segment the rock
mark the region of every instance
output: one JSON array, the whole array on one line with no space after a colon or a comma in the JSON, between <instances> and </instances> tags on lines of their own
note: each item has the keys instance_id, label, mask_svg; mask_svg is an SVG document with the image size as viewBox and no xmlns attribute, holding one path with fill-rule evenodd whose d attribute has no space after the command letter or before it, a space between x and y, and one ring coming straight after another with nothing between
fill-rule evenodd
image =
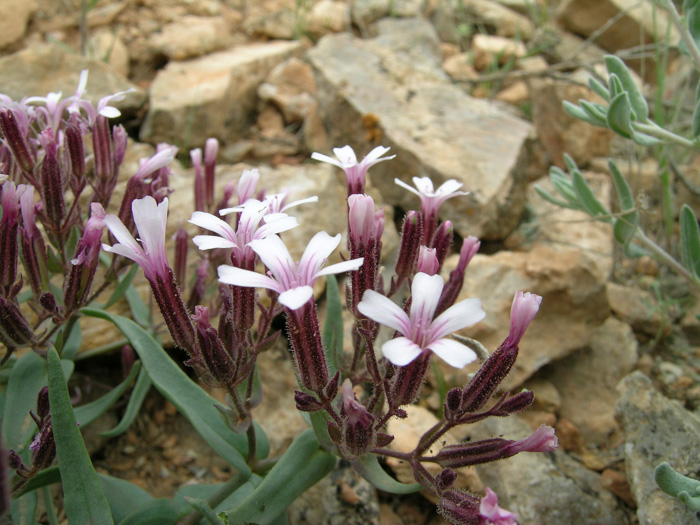
<instances>
[{"instance_id":1,"label":"rock","mask_svg":"<svg viewBox=\"0 0 700 525\"><path fill-rule=\"evenodd\" d=\"M615 407L618 397L616 386L620 380L634 370L636 364L638 344L629 325L610 316L602 325L594 329L589 346L573 353L562 360L548 365L541 375L554 385L561 396L561 404L558 410L559 416L567 419L576 426L587 443L605 444L615 432L619 432L619 427L615 419Z\"/></svg>"},{"instance_id":2,"label":"rock","mask_svg":"<svg viewBox=\"0 0 700 525\"><path fill-rule=\"evenodd\" d=\"M437 417L430 411L418 405L410 405L403 408L409 413L406 419L393 418L389 420L386 432L396 438L389 445L389 449L406 453L413 451L422 436L438 422ZM474 468L466 468L457 470L458 476L454 487L468 490L474 492L483 492L484 488ZM412 467L407 463L396 458L387 457L386 463L395 473L399 481L406 483L415 483ZM448 432L438 441L437 445L448 445L457 444L459 440L454 437ZM435 463L424 463L425 468L434 476L444 469ZM436 497L424 491L423 494L434 503L438 503ZM437 455L439 449L431 451Z\"/></svg>"},{"instance_id":3,"label":"rock","mask_svg":"<svg viewBox=\"0 0 700 525\"><path fill-rule=\"evenodd\" d=\"M301 34L301 28L293 11L288 7L271 12L248 17L243 24L244 30L250 35L262 35L272 39L292 40L296 34Z\"/></svg>"},{"instance_id":4,"label":"rock","mask_svg":"<svg viewBox=\"0 0 700 525\"><path fill-rule=\"evenodd\" d=\"M220 17L185 16L173 22L164 26L159 33L150 38L150 44L155 52L165 55L169 60L183 60L200 56L223 49L229 44L229 30L224 19ZM182 37L186 34L187 38Z\"/></svg>"},{"instance_id":5,"label":"rock","mask_svg":"<svg viewBox=\"0 0 700 525\"><path fill-rule=\"evenodd\" d=\"M70 96L75 93L81 71L86 69L90 71L85 98L96 106L100 98L132 88L136 90L126 95L125 100L113 103L126 115L133 115L146 102L146 93L132 84L115 72L103 62L84 58L75 53L68 52L62 47L52 44L43 44L29 47L17 53L0 58L0 91L17 101L27 96L45 96L51 92L62 92L64 97Z\"/></svg>"},{"instance_id":6,"label":"rock","mask_svg":"<svg viewBox=\"0 0 700 525\"><path fill-rule=\"evenodd\" d=\"M552 413L557 411L561 404L561 396L555 385L550 381L538 377L527 381L523 386L525 389L530 390L535 393L535 401L533 408Z\"/></svg>"},{"instance_id":7,"label":"rock","mask_svg":"<svg viewBox=\"0 0 700 525\"><path fill-rule=\"evenodd\" d=\"M191 148L202 146L207 138L214 137L225 143L242 137L247 130L257 102L256 92L259 85L274 67L288 58L299 55L303 47L300 42L289 42L277 41L239 46L203 57L184 62L171 62L157 74L150 91L150 108L141 130L141 139L152 143L169 142L180 146L185 140Z\"/></svg>"},{"instance_id":8,"label":"rock","mask_svg":"<svg viewBox=\"0 0 700 525\"><path fill-rule=\"evenodd\" d=\"M500 506L518 514L520 523L544 524L615 525L630 522L626 509L601 483L600 475L587 469L560 450L553 453L521 453L505 460L478 466L477 470L484 483L498 494ZM523 439L532 433L531 429L516 417L487 419L476 426L462 428L472 440L500 437L507 439Z\"/></svg>"},{"instance_id":9,"label":"rock","mask_svg":"<svg viewBox=\"0 0 700 525\"><path fill-rule=\"evenodd\" d=\"M459 0L442 0L433 15L433 20L442 40L449 42L458 43L464 35L460 33L460 26L465 24L476 25L500 36L528 40L533 32L533 25L529 18L490 0L470 0L466 2Z\"/></svg>"},{"instance_id":10,"label":"rock","mask_svg":"<svg viewBox=\"0 0 700 525\"><path fill-rule=\"evenodd\" d=\"M336 33L344 31L348 29L350 25L350 6L344 2L333 0L321 0L318 2L314 3L306 16L306 23L305 28L306 32L317 37L329 33Z\"/></svg>"},{"instance_id":11,"label":"rock","mask_svg":"<svg viewBox=\"0 0 700 525\"><path fill-rule=\"evenodd\" d=\"M531 16L539 10L545 8L545 2L541 0L493 0L497 3L520 14Z\"/></svg>"},{"instance_id":12,"label":"rock","mask_svg":"<svg viewBox=\"0 0 700 525\"><path fill-rule=\"evenodd\" d=\"M391 147L397 159L374 166L370 176L387 203L409 209L417 207L417 198L393 183L395 176L410 182L412 176L430 175L436 187L449 179L461 180L471 195L447 201L442 208L442 216L451 220L460 236L474 235L489 239L502 238L515 225L523 205L522 185L528 157L530 125L507 114L489 102L473 99L448 82L440 64L440 52L436 35L428 23L422 20L407 19L403 20L384 20L379 23L380 37L363 41L347 35L325 36L308 54L317 80L320 117L326 126L331 143L336 146L350 144L360 155L373 147L361 117L371 115L375 124L373 136L383 145Z\"/></svg>"},{"instance_id":13,"label":"rock","mask_svg":"<svg viewBox=\"0 0 700 525\"><path fill-rule=\"evenodd\" d=\"M567 62L582 63L591 64L602 63L606 52L592 42L587 41L556 26L550 24L546 27L541 27L536 30L529 43L530 47L542 50L539 58L545 57L550 63Z\"/></svg>"},{"instance_id":14,"label":"rock","mask_svg":"<svg viewBox=\"0 0 700 525\"><path fill-rule=\"evenodd\" d=\"M586 38L596 32L595 42L605 49L612 52L645 44L655 44L659 35L669 34L668 45L675 46L679 40L679 33L675 26L671 23L667 14L663 9L656 8L649 2L638 3L634 0L564 0L559 5L556 12L556 18L563 28ZM600 29L613 19L617 19L609 28L599 34Z\"/></svg>"},{"instance_id":15,"label":"rock","mask_svg":"<svg viewBox=\"0 0 700 525\"><path fill-rule=\"evenodd\" d=\"M661 306L657 304L657 300L651 293L636 287L622 285L610 282L606 286L609 304L614 313L621 319L631 325L634 330L652 337L660 335L670 335L671 327L670 320L665 316Z\"/></svg>"},{"instance_id":16,"label":"rock","mask_svg":"<svg viewBox=\"0 0 700 525\"><path fill-rule=\"evenodd\" d=\"M468 297L480 297L486 314L485 320L466 330L464 335L477 339L493 352L508 334L510 311L515 290L531 291L544 297L540 309L521 342L519 356L509 375L502 384L503 390L512 390L545 365L588 345L593 337L593 328L600 325L609 315L604 281L594 268L588 255L576 249L560 251L538 244L528 253L502 251L490 256L477 254L472 260L467 270L463 290L458 300ZM465 382L467 370L444 369L446 377L455 376L456 383ZM443 271L446 275L457 263L457 255L447 258Z\"/></svg>"},{"instance_id":17,"label":"rock","mask_svg":"<svg viewBox=\"0 0 700 525\"><path fill-rule=\"evenodd\" d=\"M680 473L694 477L700 469L697 452L700 448L700 418L682 407L679 402L668 399L654 389L650 379L639 372L633 372L619 384L620 399L617 405L617 411L626 436L625 450L625 467L632 494L638 506L637 515L640 525L684 525L696 522L695 513L687 509L683 503L660 491L654 479L654 469L662 462L667 461Z\"/></svg>"},{"instance_id":18,"label":"rock","mask_svg":"<svg viewBox=\"0 0 700 525\"><path fill-rule=\"evenodd\" d=\"M362 28L365 28L375 21L389 14L390 7L393 2L390 0L354 0L351 4L351 16L353 23Z\"/></svg>"},{"instance_id":19,"label":"rock","mask_svg":"<svg viewBox=\"0 0 700 525\"><path fill-rule=\"evenodd\" d=\"M129 55L126 46L116 32L109 30L99 30L90 35L88 42L88 49L89 57L95 60L104 62L108 64L110 68L123 77L128 79L129 71Z\"/></svg>"},{"instance_id":20,"label":"rock","mask_svg":"<svg viewBox=\"0 0 700 525\"><path fill-rule=\"evenodd\" d=\"M0 48L6 47L20 40L24 35L28 24L37 7L35 0L4 0L0 5Z\"/></svg>"},{"instance_id":21,"label":"rock","mask_svg":"<svg viewBox=\"0 0 700 525\"><path fill-rule=\"evenodd\" d=\"M472 40L472 51L474 55L473 65L477 71L481 71L490 66L498 66L510 61L524 57L527 52L525 45L520 41L509 38L484 34L476 34Z\"/></svg>"},{"instance_id":22,"label":"rock","mask_svg":"<svg viewBox=\"0 0 700 525\"><path fill-rule=\"evenodd\" d=\"M274 103L282 112L286 123L303 122L316 104L315 98L317 91L311 68L308 64L297 58L292 58L274 68L264 83L259 86L258 93L259 99Z\"/></svg>"},{"instance_id":23,"label":"rock","mask_svg":"<svg viewBox=\"0 0 700 525\"><path fill-rule=\"evenodd\" d=\"M456 82L476 79L479 75L473 65L473 60L471 55L467 53L459 53L446 58L442 64L444 71Z\"/></svg>"},{"instance_id":24,"label":"rock","mask_svg":"<svg viewBox=\"0 0 700 525\"><path fill-rule=\"evenodd\" d=\"M529 93L529 89L527 83L523 81L518 81L498 92L495 98L499 100L515 106L519 106L529 101L530 96Z\"/></svg>"},{"instance_id":25,"label":"rock","mask_svg":"<svg viewBox=\"0 0 700 525\"><path fill-rule=\"evenodd\" d=\"M605 469L601 474L601 482L602 486L624 501L630 508L636 507L636 504L630 490L629 482L625 473L611 469Z\"/></svg>"},{"instance_id":26,"label":"rock","mask_svg":"<svg viewBox=\"0 0 700 525\"><path fill-rule=\"evenodd\" d=\"M563 153L569 154L579 165L586 165L592 157L607 155L613 135L611 130L590 125L571 116L563 110L562 101L568 101L578 105L578 99L584 99L590 102L604 102L588 88L571 82L542 77L533 77L529 81L532 109L532 115L538 138L549 156L549 162L563 168ZM587 84L589 74L582 69L572 74L572 79L580 83Z\"/></svg>"}]
</instances>

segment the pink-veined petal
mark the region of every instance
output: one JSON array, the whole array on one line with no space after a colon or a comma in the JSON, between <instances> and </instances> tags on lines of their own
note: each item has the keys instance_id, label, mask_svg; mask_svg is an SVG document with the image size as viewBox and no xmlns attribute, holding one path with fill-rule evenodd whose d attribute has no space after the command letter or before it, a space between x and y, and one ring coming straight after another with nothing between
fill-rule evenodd
<instances>
[{"instance_id":1,"label":"pink-veined petal","mask_svg":"<svg viewBox=\"0 0 700 525\"><path fill-rule=\"evenodd\" d=\"M397 337L385 343L382 347L382 354L392 363L397 366L405 366L409 364L421 354L422 350L417 344L405 337Z\"/></svg>"},{"instance_id":2,"label":"pink-veined petal","mask_svg":"<svg viewBox=\"0 0 700 525\"><path fill-rule=\"evenodd\" d=\"M208 250L222 248L231 248L236 247L236 244L228 240L221 237L216 236L204 235L198 235L192 239L195 245L201 250Z\"/></svg>"},{"instance_id":3,"label":"pink-veined petal","mask_svg":"<svg viewBox=\"0 0 700 525\"><path fill-rule=\"evenodd\" d=\"M310 241L305 250L299 263L299 271L300 277L309 281L317 274L331 253L336 249L339 244L342 236L338 233L335 237L331 237L327 232L322 231L317 233Z\"/></svg>"},{"instance_id":4,"label":"pink-veined petal","mask_svg":"<svg viewBox=\"0 0 700 525\"><path fill-rule=\"evenodd\" d=\"M432 337L436 339L441 339L447 335L472 325L484 319L486 314L481 305L481 300L478 298L470 298L457 303L449 308L436 318L431 325Z\"/></svg>"},{"instance_id":5,"label":"pink-veined petal","mask_svg":"<svg viewBox=\"0 0 700 525\"><path fill-rule=\"evenodd\" d=\"M394 182L401 187L421 197L421 193L413 187L407 184L403 181L395 177Z\"/></svg>"},{"instance_id":6,"label":"pink-veined petal","mask_svg":"<svg viewBox=\"0 0 700 525\"><path fill-rule=\"evenodd\" d=\"M284 242L277 235L272 235L263 239L257 239L250 242L249 246L257 253L264 265L268 268L281 284L285 282L291 269L295 266L290 254Z\"/></svg>"},{"instance_id":7,"label":"pink-veined petal","mask_svg":"<svg viewBox=\"0 0 700 525\"><path fill-rule=\"evenodd\" d=\"M362 162L366 164L379 162L383 160L387 160L392 159L397 156L395 155L381 159L379 158L389 151L390 147L377 146L366 155Z\"/></svg>"},{"instance_id":8,"label":"pink-veined petal","mask_svg":"<svg viewBox=\"0 0 700 525\"><path fill-rule=\"evenodd\" d=\"M219 281L224 283L243 287L258 288L264 288L280 292L281 290L278 283L273 279L258 273L227 265L222 265L218 267Z\"/></svg>"},{"instance_id":9,"label":"pink-veined petal","mask_svg":"<svg viewBox=\"0 0 700 525\"><path fill-rule=\"evenodd\" d=\"M137 199L132 202L132 210L134 221L140 237L147 251L154 255L156 250L162 247L164 251L167 219L168 199L166 198L158 205L152 196L147 196L141 199Z\"/></svg>"},{"instance_id":10,"label":"pink-veined petal","mask_svg":"<svg viewBox=\"0 0 700 525\"><path fill-rule=\"evenodd\" d=\"M432 181L429 177L413 177L412 180L419 193L430 196L434 194L434 187Z\"/></svg>"},{"instance_id":11,"label":"pink-veined petal","mask_svg":"<svg viewBox=\"0 0 700 525\"><path fill-rule=\"evenodd\" d=\"M120 244L127 247L134 252L139 252L145 256L142 248L117 216L111 214L106 216L104 220L106 225L118 242Z\"/></svg>"},{"instance_id":12,"label":"pink-veined petal","mask_svg":"<svg viewBox=\"0 0 700 525\"><path fill-rule=\"evenodd\" d=\"M364 259L362 258L358 258L334 264L324 268L315 274L315 277L326 275L343 273L356 270L362 266Z\"/></svg>"},{"instance_id":13,"label":"pink-veined petal","mask_svg":"<svg viewBox=\"0 0 700 525\"><path fill-rule=\"evenodd\" d=\"M199 211L195 211L188 222L189 222L199 227L213 232L234 243L236 242L236 235L232 227L226 222L211 214Z\"/></svg>"},{"instance_id":14,"label":"pink-veined petal","mask_svg":"<svg viewBox=\"0 0 700 525\"><path fill-rule=\"evenodd\" d=\"M473 350L458 342L447 338L443 338L433 342L427 347L449 365L456 368L462 368L477 359L477 355Z\"/></svg>"},{"instance_id":15,"label":"pink-veined petal","mask_svg":"<svg viewBox=\"0 0 700 525\"><path fill-rule=\"evenodd\" d=\"M294 217L286 216L283 218L278 218L269 222L267 222L259 228L257 230L255 234L255 238L265 238L269 236L287 231L297 226L299 221ZM282 216L286 214L278 214Z\"/></svg>"},{"instance_id":16,"label":"pink-veined petal","mask_svg":"<svg viewBox=\"0 0 700 525\"><path fill-rule=\"evenodd\" d=\"M219 215L222 216L229 215L227 214L242 212L244 207L239 205L234 207L226 208L219 210Z\"/></svg>"},{"instance_id":17,"label":"pink-veined petal","mask_svg":"<svg viewBox=\"0 0 700 525\"><path fill-rule=\"evenodd\" d=\"M340 148L334 148L333 152L340 161L344 166L342 167L347 167L356 165L358 163L356 155L354 151L351 146L347 145Z\"/></svg>"},{"instance_id":18,"label":"pink-veined petal","mask_svg":"<svg viewBox=\"0 0 700 525\"><path fill-rule=\"evenodd\" d=\"M283 292L279 295L279 302L284 306L293 310L295 310L301 307L313 298L313 288L310 286L299 286Z\"/></svg>"},{"instance_id":19,"label":"pink-veined petal","mask_svg":"<svg viewBox=\"0 0 700 525\"><path fill-rule=\"evenodd\" d=\"M125 257L133 261L144 269L144 265L149 265L148 261L143 253L140 249L138 251L129 245L121 244L117 244L110 246L106 244L101 244L104 251Z\"/></svg>"},{"instance_id":20,"label":"pink-veined petal","mask_svg":"<svg viewBox=\"0 0 700 525\"><path fill-rule=\"evenodd\" d=\"M423 273L417 273L414 278L411 289L411 299L410 318L412 323L419 323L421 327L428 327L432 321L436 309L444 286L444 279L439 275L430 275Z\"/></svg>"},{"instance_id":21,"label":"pink-veined petal","mask_svg":"<svg viewBox=\"0 0 700 525\"><path fill-rule=\"evenodd\" d=\"M466 192L458 191L464 184L454 179L450 179L445 182L437 189L435 193L442 195L461 194L466 194Z\"/></svg>"},{"instance_id":22,"label":"pink-veined petal","mask_svg":"<svg viewBox=\"0 0 700 525\"><path fill-rule=\"evenodd\" d=\"M313 196L291 202L283 207L284 210L304 204L309 203L313 203L318 202L319 199L318 196Z\"/></svg>"},{"instance_id":23,"label":"pink-veined petal","mask_svg":"<svg viewBox=\"0 0 700 525\"><path fill-rule=\"evenodd\" d=\"M362 299L358 305L358 310L367 317L373 320L405 335L410 332L410 322L406 313L396 304L388 298L372 290L367 290L363 295Z\"/></svg>"}]
</instances>

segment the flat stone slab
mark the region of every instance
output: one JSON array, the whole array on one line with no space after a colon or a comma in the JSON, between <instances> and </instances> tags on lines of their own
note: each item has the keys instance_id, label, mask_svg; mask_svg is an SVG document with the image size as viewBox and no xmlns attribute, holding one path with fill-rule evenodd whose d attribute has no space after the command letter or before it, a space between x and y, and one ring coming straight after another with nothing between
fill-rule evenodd
<instances>
[{"instance_id":1,"label":"flat stone slab","mask_svg":"<svg viewBox=\"0 0 700 525\"><path fill-rule=\"evenodd\" d=\"M488 239L501 239L515 226L524 205L524 173L527 166L529 138L533 129L530 124L505 112L492 102L473 98L451 83L441 68L438 39L431 25L422 19L384 20L378 25L380 36L370 40L361 40L346 34L326 36L306 55L314 68L317 83L320 114L334 146L352 145L360 156L378 144L391 147L397 158L374 166L370 172L371 181L382 193L386 202L407 209L416 209L419 205L417 197L394 184L394 176L411 184L411 177L430 175L436 187L449 179L460 180L470 195L449 200L442 208L442 217L453 222L456 230L461 236L474 235ZM368 129L363 122L363 116L370 116L376 124L375 129Z\"/></svg>"}]
</instances>

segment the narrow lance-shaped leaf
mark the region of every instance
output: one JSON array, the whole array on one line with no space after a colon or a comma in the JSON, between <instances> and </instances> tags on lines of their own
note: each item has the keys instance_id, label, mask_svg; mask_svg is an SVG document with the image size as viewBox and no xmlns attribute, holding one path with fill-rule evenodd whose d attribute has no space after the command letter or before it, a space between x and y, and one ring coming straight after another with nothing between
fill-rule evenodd
<instances>
[{"instance_id":1,"label":"narrow lance-shaped leaf","mask_svg":"<svg viewBox=\"0 0 700 525\"><path fill-rule=\"evenodd\" d=\"M631 121L632 115L628 94L624 92L617 95L612 101L608 110L607 119L609 127L617 134L626 138L631 139L634 132Z\"/></svg>"},{"instance_id":2,"label":"narrow lance-shaped leaf","mask_svg":"<svg viewBox=\"0 0 700 525\"><path fill-rule=\"evenodd\" d=\"M152 383L145 368L141 368L138 375L135 386L130 395L127 407L121 420L115 427L109 430L101 432L100 435L106 437L115 437L123 433L127 430L138 414Z\"/></svg>"},{"instance_id":3,"label":"narrow lance-shaped leaf","mask_svg":"<svg viewBox=\"0 0 700 525\"><path fill-rule=\"evenodd\" d=\"M379 465L377 456L369 454L352 461L354 468L367 480L374 486L380 490L391 493L398 494L407 494L419 491L423 488L420 484L405 484L398 481L392 477Z\"/></svg>"},{"instance_id":4,"label":"narrow lance-shaped leaf","mask_svg":"<svg viewBox=\"0 0 700 525\"><path fill-rule=\"evenodd\" d=\"M592 77L588 81L590 89L593 91L599 96L607 102L611 101L610 100L609 92L609 88L596 79Z\"/></svg>"},{"instance_id":5,"label":"narrow lance-shaped leaf","mask_svg":"<svg viewBox=\"0 0 700 525\"><path fill-rule=\"evenodd\" d=\"M59 469L61 474L64 496L64 509L70 523L90 523L97 525L113 523L110 509L91 461L75 419L59 356L51 347L48 352L48 381L52 423Z\"/></svg>"},{"instance_id":6,"label":"narrow lance-shaped leaf","mask_svg":"<svg viewBox=\"0 0 700 525\"><path fill-rule=\"evenodd\" d=\"M595 116L581 107L564 100L563 105L564 110L570 115L575 118L583 121L595 126L607 128L607 121L598 117L596 114Z\"/></svg>"},{"instance_id":7,"label":"narrow lance-shaped leaf","mask_svg":"<svg viewBox=\"0 0 700 525\"><path fill-rule=\"evenodd\" d=\"M578 196L580 201L587 213L593 217L600 218L600 216L604 216L604 220L609 223L610 219L606 217L610 214L608 211L596 197L581 173L577 171L572 176L573 186Z\"/></svg>"},{"instance_id":8,"label":"narrow lance-shaped leaf","mask_svg":"<svg viewBox=\"0 0 700 525\"><path fill-rule=\"evenodd\" d=\"M336 361L342 356L343 342L343 331L342 308L338 287L337 280L334 275L328 275L326 282L326 318L323 329L322 337L324 350L329 370L329 376L333 377L337 371L339 363Z\"/></svg>"},{"instance_id":9,"label":"narrow lance-shaped leaf","mask_svg":"<svg viewBox=\"0 0 700 525\"><path fill-rule=\"evenodd\" d=\"M700 229L698 226L697 219L692 209L685 203L681 209L680 218L681 250L681 258L683 264L693 275L697 279L700 274Z\"/></svg>"},{"instance_id":10,"label":"narrow lance-shaped leaf","mask_svg":"<svg viewBox=\"0 0 700 525\"><path fill-rule=\"evenodd\" d=\"M610 73L616 75L622 85L622 88L628 93L631 108L635 117L638 122L646 122L648 119L649 109L645 98L624 62L618 57L614 55L607 55L605 58L606 67Z\"/></svg>"},{"instance_id":11,"label":"narrow lance-shaped leaf","mask_svg":"<svg viewBox=\"0 0 700 525\"><path fill-rule=\"evenodd\" d=\"M29 414L30 410L35 410L38 392L45 386L47 381L45 360L33 352L28 352L20 357L15 363L6 388L5 399L4 417L2 426L3 442L7 450L13 449L17 451L23 449L25 445L37 431L36 427Z\"/></svg>"},{"instance_id":12,"label":"narrow lance-shaped leaf","mask_svg":"<svg viewBox=\"0 0 700 525\"><path fill-rule=\"evenodd\" d=\"M635 203L631 188L614 162L610 161L609 165L614 185L618 196L621 213L620 217L615 220L614 229L614 234L617 240L624 245L627 245L632 239L636 233L639 219L639 214L635 208Z\"/></svg>"}]
</instances>

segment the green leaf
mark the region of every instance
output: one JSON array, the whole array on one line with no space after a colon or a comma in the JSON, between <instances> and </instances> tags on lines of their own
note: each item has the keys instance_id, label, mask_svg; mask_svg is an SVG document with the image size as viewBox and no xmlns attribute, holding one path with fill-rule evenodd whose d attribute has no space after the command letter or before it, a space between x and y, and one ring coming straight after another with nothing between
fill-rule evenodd
<instances>
[{"instance_id":1,"label":"green leaf","mask_svg":"<svg viewBox=\"0 0 700 525\"><path fill-rule=\"evenodd\" d=\"M549 202L558 206L571 209L580 209L579 207L571 205L571 204L558 199L552 195L539 185L535 184L534 188L537 193L544 199Z\"/></svg>"},{"instance_id":2,"label":"green leaf","mask_svg":"<svg viewBox=\"0 0 700 525\"><path fill-rule=\"evenodd\" d=\"M609 165L611 174L618 198L621 212L621 216L615 220L613 230L615 238L622 244L626 246L634 237L637 231L639 219L639 214L635 208L635 200L629 185L614 162L609 160Z\"/></svg>"},{"instance_id":3,"label":"green leaf","mask_svg":"<svg viewBox=\"0 0 700 525\"><path fill-rule=\"evenodd\" d=\"M121 396L135 378L140 368L140 362L137 361L132 368L127 378L113 389L109 392L93 402L83 405L74 409L76 419L82 428L83 428L106 412Z\"/></svg>"},{"instance_id":4,"label":"green leaf","mask_svg":"<svg viewBox=\"0 0 700 525\"><path fill-rule=\"evenodd\" d=\"M591 114L591 113L578 106L564 100L563 105L564 110L571 116L579 120L581 120L595 126L607 128L607 121Z\"/></svg>"},{"instance_id":5,"label":"green leaf","mask_svg":"<svg viewBox=\"0 0 700 525\"><path fill-rule=\"evenodd\" d=\"M172 500L160 498L150 501L130 513L123 519L119 523L119 525L168 525L175 524L180 517Z\"/></svg>"},{"instance_id":6,"label":"green leaf","mask_svg":"<svg viewBox=\"0 0 700 525\"><path fill-rule=\"evenodd\" d=\"M263 525L271 522L286 510L288 506L304 492L328 474L336 464L337 458L328 452L320 448L312 430L308 429L296 438L289 448L270 471L262 482L253 492L250 496L228 513L229 523L246 523L250 522Z\"/></svg>"},{"instance_id":7,"label":"green leaf","mask_svg":"<svg viewBox=\"0 0 700 525\"><path fill-rule=\"evenodd\" d=\"M99 479L102 488L107 498L111 511L112 517L115 523L119 523L134 509L145 505L155 500L149 493L140 487L125 480L102 474L98 474Z\"/></svg>"},{"instance_id":8,"label":"green leaf","mask_svg":"<svg viewBox=\"0 0 700 525\"><path fill-rule=\"evenodd\" d=\"M635 200L631 188L623 176L616 164L611 160L608 163L613 181L618 197L621 211L625 212L635 208Z\"/></svg>"},{"instance_id":9,"label":"green leaf","mask_svg":"<svg viewBox=\"0 0 700 525\"><path fill-rule=\"evenodd\" d=\"M38 493L35 491L30 493L25 494L19 498L13 499L11 502L11 513L12 519L11 523L14 525L35 525L35 518L38 501Z\"/></svg>"},{"instance_id":10,"label":"green leaf","mask_svg":"<svg viewBox=\"0 0 700 525\"><path fill-rule=\"evenodd\" d=\"M622 85L623 90L628 94L630 104L633 114L637 121L643 123L648 121L649 109L645 98L624 62L618 57L614 55L606 55L605 58L606 67L611 75L616 75Z\"/></svg>"},{"instance_id":11,"label":"green leaf","mask_svg":"<svg viewBox=\"0 0 700 525\"><path fill-rule=\"evenodd\" d=\"M687 8L684 3L684 13L688 28L696 47L700 48L700 3L696 2L689 2ZM687 46L685 50L687 53Z\"/></svg>"},{"instance_id":12,"label":"green leaf","mask_svg":"<svg viewBox=\"0 0 700 525\"><path fill-rule=\"evenodd\" d=\"M692 118L692 133L694 138L700 138L700 98L698 98L694 110ZM700 83L698 86L700 87Z\"/></svg>"},{"instance_id":13,"label":"green leaf","mask_svg":"<svg viewBox=\"0 0 700 525\"><path fill-rule=\"evenodd\" d=\"M18 497L43 487L57 483L61 481L60 471L59 471L58 467L52 467L47 469L42 470L29 481L18 495Z\"/></svg>"},{"instance_id":14,"label":"green leaf","mask_svg":"<svg viewBox=\"0 0 700 525\"><path fill-rule=\"evenodd\" d=\"M136 263L130 266L128 273L121 277L118 285L102 308L106 310L120 299L121 299L131 285L132 282L140 267Z\"/></svg>"},{"instance_id":15,"label":"green leaf","mask_svg":"<svg viewBox=\"0 0 700 525\"><path fill-rule=\"evenodd\" d=\"M645 133L640 132L635 130L631 138L635 143L641 146L647 147L656 145L661 143L661 140Z\"/></svg>"},{"instance_id":16,"label":"green leaf","mask_svg":"<svg viewBox=\"0 0 700 525\"><path fill-rule=\"evenodd\" d=\"M62 359L73 360L81 346L82 342L82 332L80 324L77 318L74 318L66 324L61 331L62 336L65 337L65 330L69 330L69 332L66 339L62 341L61 345L56 345L56 348Z\"/></svg>"},{"instance_id":17,"label":"green leaf","mask_svg":"<svg viewBox=\"0 0 700 525\"><path fill-rule=\"evenodd\" d=\"M389 475L379 464L377 456L368 454L351 462L356 471L376 488L383 491L395 494L407 494L416 492L424 488L419 484L405 484L398 481Z\"/></svg>"},{"instance_id":18,"label":"green leaf","mask_svg":"<svg viewBox=\"0 0 700 525\"><path fill-rule=\"evenodd\" d=\"M581 99L578 101L581 108L596 122L598 126L608 128L607 120L607 116L608 108L605 107L599 104L591 103L585 100Z\"/></svg>"},{"instance_id":19,"label":"green leaf","mask_svg":"<svg viewBox=\"0 0 700 525\"><path fill-rule=\"evenodd\" d=\"M621 81L614 73L609 76L609 95L611 100L618 96L620 94L625 92L624 88Z\"/></svg>"},{"instance_id":20,"label":"green leaf","mask_svg":"<svg viewBox=\"0 0 700 525\"><path fill-rule=\"evenodd\" d=\"M663 461L655 470L655 479L658 486L666 493L681 500L691 510L696 512L700 510L700 482L682 475L674 470L669 463Z\"/></svg>"},{"instance_id":21,"label":"green leaf","mask_svg":"<svg viewBox=\"0 0 700 525\"><path fill-rule=\"evenodd\" d=\"M700 276L700 229L695 215L692 209L686 203L681 207L680 218L680 226L681 244L680 248L681 254L681 259L684 266L694 275L696 279Z\"/></svg>"},{"instance_id":22,"label":"green leaf","mask_svg":"<svg viewBox=\"0 0 700 525\"><path fill-rule=\"evenodd\" d=\"M18 453L22 451L27 443L37 431L36 425L29 414L30 410L36 410L37 394L47 384L46 363L44 359L34 352L27 352L18 359L14 365L8 382L5 399L4 418L2 425L3 441L6 450L14 449Z\"/></svg>"},{"instance_id":23,"label":"green leaf","mask_svg":"<svg viewBox=\"0 0 700 525\"><path fill-rule=\"evenodd\" d=\"M150 335L133 321L124 317L99 310L86 309L81 310L85 315L105 319L116 325L128 339L138 354L155 387L187 418L206 442L222 457L242 473L249 476L250 470L243 457L247 452L247 441L245 437L233 433L214 406L218 403L189 378Z\"/></svg>"},{"instance_id":24,"label":"green leaf","mask_svg":"<svg viewBox=\"0 0 700 525\"><path fill-rule=\"evenodd\" d=\"M190 497L185 497L186 500L193 510L200 512L209 523L213 525L224 525L224 522L221 521L213 509L209 505L207 501L203 499Z\"/></svg>"},{"instance_id":25,"label":"green leaf","mask_svg":"<svg viewBox=\"0 0 700 525\"><path fill-rule=\"evenodd\" d=\"M67 386L61 365L61 361L56 351L51 347L48 352L48 372L49 396L58 464L61 475L64 494L64 509L70 523L90 523L96 525L113 523L108 503L101 489L98 478L91 461L75 419Z\"/></svg>"},{"instance_id":26,"label":"green leaf","mask_svg":"<svg viewBox=\"0 0 700 525\"><path fill-rule=\"evenodd\" d=\"M623 92L617 95L612 101L609 108L607 116L607 121L610 128L617 134L626 138L631 139L634 132L632 125L632 115L628 94Z\"/></svg>"},{"instance_id":27,"label":"green leaf","mask_svg":"<svg viewBox=\"0 0 700 525\"><path fill-rule=\"evenodd\" d=\"M607 102L611 101L610 100L609 88L601 83L596 78L591 77L588 82L590 89Z\"/></svg>"},{"instance_id":28,"label":"green leaf","mask_svg":"<svg viewBox=\"0 0 700 525\"><path fill-rule=\"evenodd\" d=\"M587 213L593 217L604 216L610 215L608 211L596 197L581 173L577 171L573 174L572 178L573 186L579 198L579 200ZM606 218L604 221L609 222L610 219Z\"/></svg>"},{"instance_id":29,"label":"green leaf","mask_svg":"<svg viewBox=\"0 0 700 525\"><path fill-rule=\"evenodd\" d=\"M336 450L336 446L329 436L327 423L331 419L329 414L326 411L321 410L313 412L302 412L301 415L311 427L320 445L325 449L331 451Z\"/></svg>"},{"instance_id":30,"label":"green leaf","mask_svg":"<svg viewBox=\"0 0 700 525\"><path fill-rule=\"evenodd\" d=\"M133 286L129 286L126 291L125 295L131 311L133 319L144 328L149 328L151 321L151 313L149 308L142 299L138 292Z\"/></svg>"},{"instance_id":31,"label":"green leaf","mask_svg":"<svg viewBox=\"0 0 700 525\"><path fill-rule=\"evenodd\" d=\"M337 281L334 275L328 275L326 282L326 316L322 334L323 347L326 357L330 377L333 377L337 371L343 354L343 331L342 306Z\"/></svg>"},{"instance_id":32,"label":"green leaf","mask_svg":"<svg viewBox=\"0 0 700 525\"><path fill-rule=\"evenodd\" d=\"M133 390L132 391L124 414L121 420L113 429L100 433L101 436L112 438L120 435L126 431L139 413L142 404L152 384L150 377L144 368L141 368Z\"/></svg>"}]
</instances>

